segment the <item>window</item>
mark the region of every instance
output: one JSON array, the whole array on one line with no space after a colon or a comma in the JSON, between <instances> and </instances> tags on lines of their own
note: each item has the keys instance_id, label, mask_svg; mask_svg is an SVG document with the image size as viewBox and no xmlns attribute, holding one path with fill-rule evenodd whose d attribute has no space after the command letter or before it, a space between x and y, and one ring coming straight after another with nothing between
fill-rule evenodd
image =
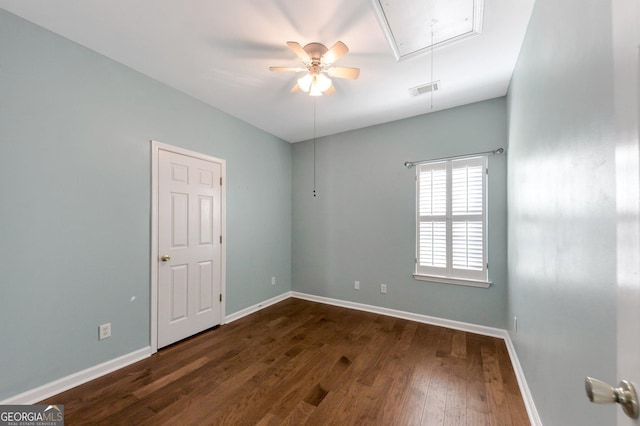
<instances>
[{"instance_id":1,"label":"window","mask_svg":"<svg viewBox=\"0 0 640 426\"><path fill-rule=\"evenodd\" d=\"M474 157L462 159L424 163L417 167L417 249L415 279L488 287L487 264L486 221L486 185L487 157Z\"/></svg>"}]
</instances>

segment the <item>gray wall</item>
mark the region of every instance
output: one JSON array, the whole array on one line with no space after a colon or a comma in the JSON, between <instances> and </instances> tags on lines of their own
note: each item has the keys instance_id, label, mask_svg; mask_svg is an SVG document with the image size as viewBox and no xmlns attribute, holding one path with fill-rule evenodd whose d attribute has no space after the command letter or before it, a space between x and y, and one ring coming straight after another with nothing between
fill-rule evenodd
<instances>
[{"instance_id":1,"label":"gray wall","mask_svg":"<svg viewBox=\"0 0 640 426\"><path fill-rule=\"evenodd\" d=\"M489 276L494 284L486 289L418 281L413 279L415 251L415 170L408 170L403 165L404 161L434 158L478 152L507 146L506 99L500 98L431 114L322 138L316 141L317 169L317 197L313 198L313 142L309 141L293 144L293 289L311 294L489 326L504 328L507 296L506 269L506 160L505 155L490 157L489 197ZM388 292L385 296L379 291L381 282L388 285ZM353 290L354 279L361 281L361 291ZM321 98L318 104L318 116L322 113Z\"/></svg>"},{"instance_id":2,"label":"gray wall","mask_svg":"<svg viewBox=\"0 0 640 426\"><path fill-rule=\"evenodd\" d=\"M537 0L509 93L509 160L508 164L509 260L509 316L518 315L519 331L511 335L544 425L596 425L615 424L616 407L590 404L584 394L583 381L589 375L616 383L616 247L614 150L612 115L612 66L610 1L569 1Z\"/></svg>"},{"instance_id":3,"label":"gray wall","mask_svg":"<svg viewBox=\"0 0 640 426\"><path fill-rule=\"evenodd\" d=\"M97 54L0 10L0 249L0 400L149 345L150 237L150 139L202 152L227 160L228 203L227 208L227 315L291 289L291 145ZM98 342L97 325L112 321L112 338ZM279 285L271 287L270 278L277 275Z\"/></svg>"}]
</instances>

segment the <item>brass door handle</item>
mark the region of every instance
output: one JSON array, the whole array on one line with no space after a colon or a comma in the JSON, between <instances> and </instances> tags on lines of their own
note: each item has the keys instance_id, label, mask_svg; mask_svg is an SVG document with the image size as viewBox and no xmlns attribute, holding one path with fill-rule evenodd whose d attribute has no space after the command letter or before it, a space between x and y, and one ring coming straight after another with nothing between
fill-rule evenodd
<instances>
[{"instance_id":1,"label":"brass door handle","mask_svg":"<svg viewBox=\"0 0 640 426\"><path fill-rule=\"evenodd\" d=\"M166 255L162 255L160 259L162 262L166 262L170 260L170 256L165 254Z\"/></svg>"}]
</instances>

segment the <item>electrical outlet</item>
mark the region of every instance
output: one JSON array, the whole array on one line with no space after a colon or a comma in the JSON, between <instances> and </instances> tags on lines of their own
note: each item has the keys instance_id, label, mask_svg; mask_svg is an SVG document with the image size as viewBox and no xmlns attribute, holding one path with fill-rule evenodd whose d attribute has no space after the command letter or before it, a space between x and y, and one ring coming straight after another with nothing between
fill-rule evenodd
<instances>
[{"instance_id":1,"label":"electrical outlet","mask_svg":"<svg viewBox=\"0 0 640 426\"><path fill-rule=\"evenodd\" d=\"M514 316L514 323L513 328L515 333L517 333L518 329L518 321L517 316Z\"/></svg>"},{"instance_id":2,"label":"electrical outlet","mask_svg":"<svg viewBox=\"0 0 640 426\"><path fill-rule=\"evenodd\" d=\"M271 285L275 286L276 284L276 277L274 276L272 277L271 278Z\"/></svg>"},{"instance_id":3,"label":"electrical outlet","mask_svg":"<svg viewBox=\"0 0 640 426\"><path fill-rule=\"evenodd\" d=\"M360 288L360 281L354 281L354 288L355 290L359 290Z\"/></svg>"},{"instance_id":4,"label":"electrical outlet","mask_svg":"<svg viewBox=\"0 0 640 426\"><path fill-rule=\"evenodd\" d=\"M111 337L111 323L107 323L99 326L99 340L103 340L107 338Z\"/></svg>"},{"instance_id":5,"label":"electrical outlet","mask_svg":"<svg viewBox=\"0 0 640 426\"><path fill-rule=\"evenodd\" d=\"M380 287L380 291L382 294L386 294L387 292L387 285L385 284L381 284Z\"/></svg>"}]
</instances>

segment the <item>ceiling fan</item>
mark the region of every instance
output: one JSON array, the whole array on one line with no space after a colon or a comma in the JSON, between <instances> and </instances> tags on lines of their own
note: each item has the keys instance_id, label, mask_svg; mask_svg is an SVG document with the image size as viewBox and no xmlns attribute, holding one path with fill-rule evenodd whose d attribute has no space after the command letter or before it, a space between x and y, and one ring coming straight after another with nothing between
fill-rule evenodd
<instances>
[{"instance_id":1,"label":"ceiling fan","mask_svg":"<svg viewBox=\"0 0 640 426\"><path fill-rule=\"evenodd\" d=\"M292 51L302 60L304 67L270 67L271 71L307 72L303 77L299 78L291 90L291 93L295 93L301 90L309 93L310 96L320 96L324 94L328 95L336 91L330 77L350 79L354 80L359 77L360 68L338 67L332 66L337 60L348 53L348 47L340 41L337 42L329 49L321 43L313 42L302 47L299 43L290 41L286 43Z\"/></svg>"}]
</instances>

